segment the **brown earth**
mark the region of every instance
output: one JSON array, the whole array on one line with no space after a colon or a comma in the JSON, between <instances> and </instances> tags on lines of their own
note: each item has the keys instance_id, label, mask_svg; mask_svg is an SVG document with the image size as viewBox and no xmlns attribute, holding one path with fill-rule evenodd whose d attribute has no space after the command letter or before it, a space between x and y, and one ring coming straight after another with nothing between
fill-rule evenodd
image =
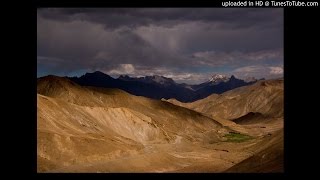
<instances>
[{"instance_id":1,"label":"brown earth","mask_svg":"<svg viewBox=\"0 0 320 180\"><path fill-rule=\"evenodd\" d=\"M37 166L38 172L225 172L251 172L252 170L265 172L274 171L283 171L281 160L283 152L283 137L282 133L283 125L283 88L281 88L282 81L266 81L266 86L256 84L247 88L256 92L255 96L247 93L247 89L233 90L234 94L227 92L221 95L217 99L191 103L184 107L178 106L165 101L154 100L129 94L121 90L89 87L82 87L65 78L53 76L38 78L37 87ZM249 135L250 139L239 142L230 141L226 136L230 132L234 132ZM245 105L245 109L227 101L232 97L237 93L244 99L238 100ZM253 120L246 120L245 115L250 112L259 112L265 119L259 121L259 117ZM242 118L243 123L237 124L235 118ZM255 168L260 164L266 164L264 169ZM249 163L260 158L259 164ZM222 106L223 102L227 104L232 109ZM248 99L255 98L257 102ZM223 113L218 113L220 107ZM211 104L215 107L212 112Z\"/></svg>"}]
</instances>

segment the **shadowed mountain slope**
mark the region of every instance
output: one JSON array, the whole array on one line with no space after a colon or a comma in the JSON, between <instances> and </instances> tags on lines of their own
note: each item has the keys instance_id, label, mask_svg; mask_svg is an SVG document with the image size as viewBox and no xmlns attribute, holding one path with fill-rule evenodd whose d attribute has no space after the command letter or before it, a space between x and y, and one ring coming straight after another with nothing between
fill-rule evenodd
<instances>
[{"instance_id":1,"label":"shadowed mountain slope","mask_svg":"<svg viewBox=\"0 0 320 180\"><path fill-rule=\"evenodd\" d=\"M208 96L213 93L217 93L219 94L232 89L243 86L250 85L256 81L251 81L247 82L243 80L238 79L233 76L229 78L225 77L223 80L217 79L212 80L196 85L189 85L176 83L172 79L161 76L156 75L136 78L127 76L120 76L119 78L115 79L110 76L99 71L91 73L87 73L80 77L67 77L71 80L83 86L89 86L109 88L114 88L121 89L131 94L160 100L162 98L167 99L174 98L180 101L185 102L189 102L204 98Z\"/></svg>"},{"instance_id":2,"label":"shadowed mountain slope","mask_svg":"<svg viewBox=\"0 0 320 180\"><path fill-rule=\"evenodd\" d=\"M243 161L232 167L226 171L224 172L240 173L238 172L259 173L276 173L283 172L284 170L283 164L284 158L284 147L283 130L279 130L281 131L277 132L272 140L272 146L270 146L266 148L249 158Z\"/></svg>"}]
</instances>

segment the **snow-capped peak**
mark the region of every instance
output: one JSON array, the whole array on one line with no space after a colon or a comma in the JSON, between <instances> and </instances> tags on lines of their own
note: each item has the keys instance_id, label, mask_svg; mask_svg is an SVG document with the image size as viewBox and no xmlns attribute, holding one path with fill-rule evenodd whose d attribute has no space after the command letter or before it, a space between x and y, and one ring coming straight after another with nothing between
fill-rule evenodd
<instances>
[{"instance_id":1,"label":"snow-capped peak","mask_svg":"<svg viewBox=\"0 0 320 180\"><path fill-rule=\"evenodd\" d=\"M216 84L222 82L227 82L229 79L227 76L219 74L214 74L210 79L209 81Z\"/></svg>"}]
</instances>

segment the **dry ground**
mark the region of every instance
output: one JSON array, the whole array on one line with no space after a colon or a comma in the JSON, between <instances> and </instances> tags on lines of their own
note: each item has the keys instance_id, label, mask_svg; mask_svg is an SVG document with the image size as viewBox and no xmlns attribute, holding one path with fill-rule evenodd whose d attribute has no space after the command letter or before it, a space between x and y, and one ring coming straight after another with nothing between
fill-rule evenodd
<instances>
[{"instance_id":1,"label":"dry ground","mask_svg":"<svg viewBox=\"0 0 320 180\"><path fill-rule=\"evenodd\" d=\"M82 87L64 78L49 76L38 80L37 111L38 115L37 134L37 158L38 172L225 172L283 172L283 111L281 102L283 106L283 94L282 81L267 81L263 84L256 84L249 87L251 94L245 88L233 90L218 96L219 100L210 98L190 104L179 103L171 104L173 100L161 101L131 95L121 90L86 87ZM259 112L263 116L245 116L251 112ZM227 104L233 111L222 105Z\"/></svg>"}]
</instances>

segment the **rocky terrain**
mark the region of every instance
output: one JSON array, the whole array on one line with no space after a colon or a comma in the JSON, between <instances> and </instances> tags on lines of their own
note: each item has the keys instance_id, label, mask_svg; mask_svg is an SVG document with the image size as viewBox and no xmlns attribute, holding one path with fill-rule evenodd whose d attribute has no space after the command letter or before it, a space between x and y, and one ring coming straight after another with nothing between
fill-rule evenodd
<instances>
[{"instance_id":1,"label":"rocky terrain","mask_svg":"<svg viewBox=\"0 0 320 180\"><path fill-rule=\"evenodd\" d=\"M122 90L84 86L79 85L69 79L55 76L48 76L37 79L37 166L38 172L283 172L283 80L275 80L259 81L252 85L238 88L219 95L214 94L206 98L190 103L183 103L174 99L166 100L156 100L130 94Z\"/></svg>"}]
</instances>

